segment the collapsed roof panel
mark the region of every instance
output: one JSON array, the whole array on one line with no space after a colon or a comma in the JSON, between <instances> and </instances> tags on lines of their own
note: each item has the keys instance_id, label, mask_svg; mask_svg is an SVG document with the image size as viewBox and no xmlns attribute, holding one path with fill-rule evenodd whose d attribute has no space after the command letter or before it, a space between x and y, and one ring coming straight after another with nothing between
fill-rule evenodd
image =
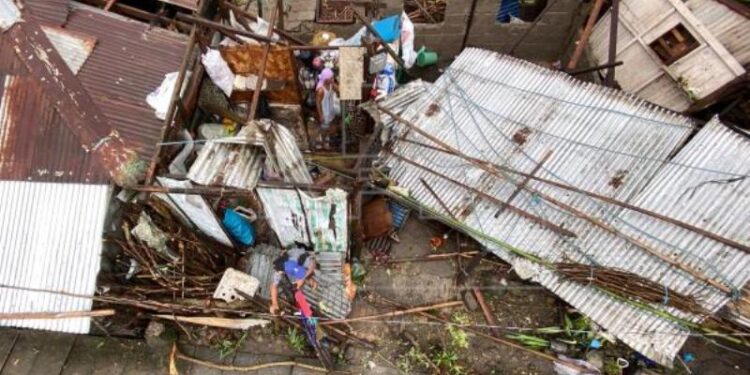
<instances>
[{"instance_id":1,"label":"collapsed roof panel","mask_svg":"<svg viewBox=\"0 0 750 375\"><path fill-rule=\"evenodd\" d=\"M106 185L68 184L16 181L0 181L0 267L0 284L26 288L41 289L94 296L102 246L102 235L110 194L110 187ZM0 293L0 312L9 313L87 311L92 307L92 299L13 289L3 289ZM89 333L90 318L0 320L0 326L12 326L75 333Z\"/></svg>"},{"instance_id":2,"label":"collapsed roof panel","mask_svg":"<svg viewBox=\"0 0 750 375\"><path fill-rule=\"evenodd\" d=\"M24 3L32 13L37 21L39 21L49 25L62 26L66 21L69 11L71 0L25 0Z\"/></svg>"},{"instance_id":3,"label":"collapsed roof panel","mask_svg":"<svg viewBox=\"0 0 750 375\"><path fill-rule=\"evenodd\" d=\"M383 163L391 169L391 177L410 192L407 202L431 209L450 223L460 222L463 228L499 256L512 263L520 273L544 285L633 348L662 364L669 365L689 333L677 323L636 307L595 288L561 279L556 273L529 260L538 257L545 263L574 262L623 270L695 297L703 308L714 313L726 300L730 286L741 288L749 275L734 271L749 260L747 254L713 242L704 246L677 240L671 232L624 214L623 208L535 180L531 181L478 166L486 161L505 170L518 171L629 203L661 173L670 155L676 152L695 129L692 121L621 92L586 83L518 59L472 48L465 50L414 105L389 108L465 157L456 156L426 137L396 121L391 123L396 131L393 146L383 152ZM700 281L685 269L703 273L711 280L731 284L721 291ZM676 251L680 270L663 260ZM669 307L669 312L683 318L699 319ZM638 246L646 238L657 239L647 241L648 250ZM392 120L384 112L379 113L384 122ZM726 254L725 258L713 258L717 252ZM737 233L719 232L730 237ZM744 244L748 239L733 238ZM688 220L702 227L701 221Z\"/></svg>"}]
</instances>

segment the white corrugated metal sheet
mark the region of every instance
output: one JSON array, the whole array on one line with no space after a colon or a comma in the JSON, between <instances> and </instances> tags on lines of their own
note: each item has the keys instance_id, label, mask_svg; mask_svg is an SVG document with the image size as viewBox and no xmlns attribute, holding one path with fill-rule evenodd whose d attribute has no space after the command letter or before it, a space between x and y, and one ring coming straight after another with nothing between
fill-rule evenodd
<instances>
[{"instance_id":1,"label":"white corrugated metal sheet","mask_svg":"<svg viewBox=\"0 0 750 375\"><path fill-rule=\"evenodd\" d=\"M21 21L21 13L12 0L0 0L0 30L5 30L9 28L17 22Z\"/></svg>"},{"instance_id":2,"label":"white corrugated metal sheet","mask_svg":"<svg viewBox=\"0 0 750 375\"><path fill-rule=\"evenodd\" d=\"M547 153L551 155L538 172L538 176L630 203L644 190L695 129L690 119L660 108L626 93L578 81L562 73L546 69L525 61L483 50L471 48L464 51L420 100L403 111L402 116L437 138L471 157L529 173ZM415 166L385 152L382 162L391 169L391 177L423 206L445 215L442 206L421 181L427 182L454 215L478 234L477 238L500 257L530 272L535 280L556 293L634 349L667 366L686 339L689 332L677 324L623 302L593 288L561 280L550 270L532 264L509 251L507 245L550 262L572 261L622 269L694 296L710 311L715 311L728 300L719 290L703 285L683 272L670 267L663 261L527 191L518 193L510 205L576 233L577 239L564 238L537 223L508 210L500 211L498 205L442 177L446 176L505 202L515 193L516 184L501 180L459 158L420 144L435 146L432 142L410 131L404 140L395 142L391 151L431 170ZM747 273L738 270L747 264L749 255L701 239L703 246L677 240L674 236L622 212L621 208L531 180L527 186L638 238L653 237L660 240L652 246L665 255L677 254L679 259L703 270L709 276L740 288L748 279ZM398 137L407 127L396 125ZM738 237L737 241L748 243L747 237ZM725 256L713 259L718 252ZM685 316L671 308L672 313Z\"/></svg>"},{"instance_id":3,"label":"white corrugated metal sheet","mask_svg":"<svg viewBox=\"0 0 750 375\"><path fill-rule=\"evenodd\" d=\"M302 191L290 189L258 187L257 192L263 205L265 214L272 228L276 233L282 246L287 247L296 241L311 244L316 252L331 252L346 253L348 249L348 208L347 193L340 189L328 189L325 196L313 197Z\"/></svg>"},{"instance_id":4,"label":"white corrugated metal sheet","mask_svg":"<svg viewBox=\"0 0 750 375\"><path fill-rule=\"evenodd\" d=\"M743 66L750 64L750 20L744 16L730 9L730 8L716 0L686 0L685 4L693 13Z\"/></svg>"},{"instance_id":5,"label":"white corrugated metal sheet","mask_svg":"<svg viewBox=\"0 0 750 375\"><path fill-rule=\"evenodd\" d=\"M22 287L60 291L93 296L95 291L97 275L99 271L103 229L110 195L110 187L106 185L67 184L12 181L0 181L0 284ZM92 300L45 293L0 288L0 312L6 313L29 312L57 312L91 310ZM0 321L0 325L50 330L73 333L89 333L90 318L75 318L77 319Z\"/></svg>"},{"instance_id":6,"label":"white corrugated metal sheet","mask_svg":"<svg viewBox=\"0 0 750 375\"><path fill-rule=\"evenodd\" d=\"M81 33L74 33L64 29L55 27L41 26L44 32L52 44L61 56L71 71L76 75L93 50L96 42L96 38L92 36Z\"/></svg>"},{"instance_id":7,"label":"white corrugated metal sheet","mask_svg":"<svg viewBox=\"0 0 750 375\"><path fill-rule=\"evenodd\" d=\"M204 185L221 185L249 189L254 189L264 170L264 166L269 179L280 179L287 182L306 184L312 184L312 180L301 152L291 131L285 127L269 120L264 119L252 123L244 127L236 136L222 138L210 141L199 151L198 156L188 172L188 178L196 183Z\"/></svg>"},{"instance_id":8,"label":"white corrugated metal sheet","mask_svg":"<svg viewBox=\"0 0 750 375\"><path fill-rule=\"evenodd\" d=\"M620 5L616 60L625 62L615 72L617 81L623 89L659 105L678 111L685 111L695 102L707 97L729 83L746 73L744 68L715 34L680 0L621 0ZM682 25L694 37L698 44L696 48L669 65L665 65L650 45L678 25ZM605 64L608 60L610 29L610 15L608 11L597 23L592 33L589 46L594 65ZM725 39L735 38L730 34L724 34Z\"/></svg>"},{"instance_id":9,"label":"white corrugated metal sheet","mask_svg":"<svg viewBox=\"0 0 750 375\"><path fill-rule=\"evenodd\" d=\"M210 237L227 246L234 246L221 224L218 218L210 206L202 196L193 194L165 194L159 193L154 195L165 202L171 205L174 210L178 210L179 214L189 219L201 232ZM184 188L192 187L191 181L180 181L163 177L157 177L157 181L162 185L167 187Z\"/></svg>"}]
</instances>

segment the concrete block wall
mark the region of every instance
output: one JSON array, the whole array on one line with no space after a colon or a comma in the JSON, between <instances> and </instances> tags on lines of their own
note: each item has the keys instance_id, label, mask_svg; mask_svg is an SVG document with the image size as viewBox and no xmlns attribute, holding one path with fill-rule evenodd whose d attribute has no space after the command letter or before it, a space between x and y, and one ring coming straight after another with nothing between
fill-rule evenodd
<instances>
[{"instance_id":1,"label":"concrete block wall","mask_svg":"<svg viewBox=\"0 0 750 375\"><path fill-rule=\"evenodd\" d=\"M560 58L569 43L571 37L578 25L582 9L586 5L584 1L578 0L548 0L548 8L544 15L515 50L514 55L518 57L534 61L554 61ZM467 42L467 46L473 46L508 53L516 41L532 26L531 22L522 24L500 23L495 20L500 6L500 0L477 0L477 3L471 28Z\"/></svg>"},{"instance_id":2,"label":"concrete block wall","mask_svg":"<svg viewBox=\"0 0 750 375\"><path fill-rule=\"evenodd\" d=\"M442 61L450 60L461 51L464 35L468 32L467 46L473 46L507 53L516 40L530 27L532 23L518 24L501 24L495 20L502 0L477 0L471 30L467 30L467 26L472 0L448 0L444 21L439 24L415 24L415 48L419 49L423 45L429 49L438 53ZM580 22L582 11L586 4L585 0L548 0L550 9L515 50L515 56L531 60L552 62L560 58L570 41L572 35ZM358 23L346 25L316 24L315 19L317 0L285 0L285 28L302 39L309 40L317 31L326 30L345 38L353 34L362 26ZM382 0L387 8L381 10L381 14L386 15L399 14L403 8L403 0ZM264 15L269 14L270 10L265 10Z\"/></svg>"}]
</instances>

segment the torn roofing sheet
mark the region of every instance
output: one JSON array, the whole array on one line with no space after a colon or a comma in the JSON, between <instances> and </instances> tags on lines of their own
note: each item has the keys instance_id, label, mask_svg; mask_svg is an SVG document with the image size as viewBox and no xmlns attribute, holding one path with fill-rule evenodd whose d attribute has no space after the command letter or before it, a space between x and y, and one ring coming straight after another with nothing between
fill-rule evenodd
<instances>
[{"instance_id":1,"label":"torn roofing sheet","mask_svg":"<svg viewBox=\"0 0 750 375\"><path fill-rule=\"evenodd\" d=\"M198 156L188 172L188 178L196 183L204 185L221 185L247 189L255 188L263 172L264 164L268 173L267 178L272 179L279 179L289 183L309 184L313 182L293 134L288 128L266 119L254 122L242 128L236 136L216 139L208 141L198 153Z\"/></svg>"},{"instance_id":2,"label":"torn roofing sheet","mask_svg":"<svg viewBox=\"0 0 750 375\"><path fill-rule=\"evenodd\" d=\"M537 170L536 176L630 203L654 178L670 155L676 152L694 130L692 121L622 92L578 81L562 73L546 69L525 61L480 49L470 48L465 50L419 100L406 108L396 106L391 109L432 136L471 157L527 173ZM425 186L424 180L473 236L516 268L548 288L636 350L664 365L670 366L672 359L687 338L688 330L673 322L633 306L593 288L559 279L554 273L519 257L508 246L551 263L565 261L619 268L695 297L709 311L714 312L727 301L726 293L708 286L686 273L616 236L526 190L518 190L519 180L500 179L460 158L438 150L435 144L399 123L392 121L394 145L383 152L382 160L391 170L391 177L411 195L407 200L449 218L442 205ZM740 289L749 278L746 272L736 270L748 261L748 255L702 238L702 244L687 243L648 225L624 214L622 208L532 180L526 186L602 221L633 237L652 238L652 248L668 257L677 252L678 259L704 271L710 277ZM573 233L577 238L564 237L541 225L542 219ZM497 202L506 202L512 197L511 205L517 210L501 209ZM675 310L670 308L670 312L679 316L695 319ZM713 258L717 251L727 255L723 258ZM548 153L550 157L539 167L540 162ZM384 121L390 120L386 114L380 113ZM747 238L734 238L744 244ZM389 107L388 99L380 105Z\"/></svg>"},{"instance_id":3,"label":"torn roofing sheet","mask_svg":"<svg viewBox=\"0 0 750 375\"><path fill-rule=\"evenodd\" d=\"M227 246L232 247L234 246L213 210L202 196L195 194L171 194L157 193L156 196L169 205L178 212L178 216L185 217L204 234ZM164 177L157 177L157 181L164 187L187 188L192 187L191 181L180 181Z\"/></svg>"},{"instance_id":4,"label":"torn roofing sheet","mask_svg":"<svg viewBox=\"0 0 750 375\"><path fill-rule=\"evenodd\" d=\"M296 241L311 244L316 252L334 252L346 254L348 250L348 208L347 193L340 189L329 189L323 197L312 197L305 192L293 189L258 187L257 192L263 205L265 215L283 247L291 245Z\"/></svg>"},{"instance_id":5,"label":"torn roofing sheet","mask_svg":"<svg viewBox=\"0 0 750 375\"><path fill-rule=\"evenodd\" d=\"M96 38L87 34L71 32L64 29L42 25L42 29L52 44L61 56L71 71L76 75L93 50L96 42Z\"/></svg>"}]
</instances>

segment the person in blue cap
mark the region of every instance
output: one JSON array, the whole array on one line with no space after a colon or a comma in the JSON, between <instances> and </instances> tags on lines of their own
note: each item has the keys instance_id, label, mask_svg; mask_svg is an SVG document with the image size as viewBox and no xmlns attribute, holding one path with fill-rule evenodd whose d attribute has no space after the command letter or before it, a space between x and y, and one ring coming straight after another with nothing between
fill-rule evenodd
<instances>
[{"instance_id":1,"label":"person in blue cap","mask_svg":"<svg viewBox=\"0 0 750 375\"><path fill-rule=\"evenodd\" d=\"M279 285L285 276L295 288L301 288L309 278L310 283L313 288L317 286L315 280L311 278L315 270L316 265L314 257L306 244L295 242L295 245L281 254L274 262L274 271L270 287L271 302L270 309L270 314L275 314L279 311L278 300L278 291Z\"/></svg>"}]
</instances>

